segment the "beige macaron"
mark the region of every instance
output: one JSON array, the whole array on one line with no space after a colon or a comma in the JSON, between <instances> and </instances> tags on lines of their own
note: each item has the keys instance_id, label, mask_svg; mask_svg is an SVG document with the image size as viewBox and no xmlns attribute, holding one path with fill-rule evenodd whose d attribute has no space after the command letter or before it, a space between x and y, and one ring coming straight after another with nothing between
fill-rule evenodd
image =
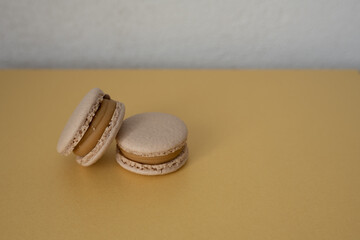
<instances>
[{"instance_id":1,"label":"beige macaron","mask_svg":"<svg viewBox=\"0 0 360 240\"><path fill-rule=\"evenodd\" d=\"M66 124L59 138L57 146L57 151L64 155L68 155L73 152L76 156L76 159L79 164L83 166L88 166L96 162L104 153L107 148L115 137L119 130L123 120L125 112L125 108L124 104L113 100L101 90L97 88L94 88L87 93L76 108Z\"/></svg>"},{"instance_id":2,"label":"beige macaron","mask_svg":"<svg viewBox=\"0 0 360 240\"><path fill-rule=\"evenodd\" d=\"M149 112L147 113L138 114L124 120L121 129L116 137L117 147L116 161L124 168L135 173L145 175L161 175L173 172L182 167L186 162L188 158L188 149L186 143L188 131L184 122L177 117L166 113Z\"/></svg>"}]
</instances>

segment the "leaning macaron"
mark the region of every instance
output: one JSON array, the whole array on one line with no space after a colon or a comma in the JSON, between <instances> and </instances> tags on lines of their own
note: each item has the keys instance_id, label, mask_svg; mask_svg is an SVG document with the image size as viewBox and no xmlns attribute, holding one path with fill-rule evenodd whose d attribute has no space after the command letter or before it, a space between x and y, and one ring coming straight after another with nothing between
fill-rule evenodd
<instances>
[{"instance_id":1,"label":"leaning macaron","mask_svg":"<svg viewBox=\"0 0 360 240\"><path fill-rule=\"evenodd\" d=\"M135 115L125 120L116 138L117 146L116 161L124 168L135 173L145 175L161 175L173 172L182 167L186 162L188 158L188 149L186 143L188 131L184 122L177 117L166 113L149 112Z\"/></svg>"},{"instance_id":2,"label":"leaning macaron","mask_svg":"<svg viewBox=\"0 0 360 240\"><path fill-rule=\"evenodd\" d=\"M107 148L115 137L119 130L123 120L125 112L125 107L123 103L112 100L109 95L105 94L102 90L95 88L88 92L78 105L69 119L62 132L58 141L57 148L58 152L66 156L73 152L76 156L76 161L83 166L88 166L96 162L104 153Z\"/></svg>"}]
</instances>

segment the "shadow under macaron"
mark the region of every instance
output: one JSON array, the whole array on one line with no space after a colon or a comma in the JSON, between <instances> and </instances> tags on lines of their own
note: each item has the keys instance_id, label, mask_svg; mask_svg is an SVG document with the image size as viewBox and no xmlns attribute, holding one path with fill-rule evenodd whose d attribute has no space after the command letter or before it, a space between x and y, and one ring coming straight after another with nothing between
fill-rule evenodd
<instances>
[{"instance_id":1,"label":"shadow under macaron","mask_svg":"<svg viewBox=\"0 0 360 240\"><path fill-rule=\"evenodd\" d=\"M193 164L196 164L201 161L205 160L208 155L214 150L216 145L216 141L212 132L212 130L205 125L200 122L190 122L187 124L188 130L188 138L187 142L189 150L189 158L187 164L183 167L189 166Z\"/></svg>"}]
</instances>

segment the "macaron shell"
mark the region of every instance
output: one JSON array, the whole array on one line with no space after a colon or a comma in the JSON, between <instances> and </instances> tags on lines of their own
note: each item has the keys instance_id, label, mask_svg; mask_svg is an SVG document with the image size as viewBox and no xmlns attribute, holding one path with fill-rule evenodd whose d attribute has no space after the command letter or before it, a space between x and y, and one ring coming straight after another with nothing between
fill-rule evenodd
<instances>
[{"instance_id":1,"label":"macaron shell","mask_svg":"<svg viewBox=\"0 0 360 240\"><path fill-rule=\"evenodd\" d=\"M174 159L168 162L162 164L152 165L139 163L131 160L123 156L120 152L119 148L117 148L116 159L120 166L129 171L142 175L163 175L171 173L178 170L187 162L188 158L189 155L187 146L185 146L184 150Z\"/></svg>"},{"instance_id":2,"label":"macaron shell","mask_svg":"<svg viewBox=\"0 0 360 240\"><path fill-rule=\"evenodd\" d=\"M184 122L176 116L170 114L154 112L149 112L147 113L137 114L125 120L116 138L119 147L129 153L141 156L149 157L166 155L179 149L184 146L187 138L187 128Z\"/></svg>"},{"instance_id":3,"label":"macaron shell","mask_svg":"<svg viewBox=\"0 0 360 240\"><path fill-rule=\"evenodd\" d=\"M91 121L95 114L104 96L104 92L98 88L94 88L89 91L84 97L74 111L69 119L62 132L58 141L57 148L58 152L65 155L69 155L73 150L76 145L81 139L85 133Z\"/></svg>"},{"instance_id":4,"label":"macaron shell","mask_svg":"<svg viewBox=\"0 0 360 240\"><path fill-rule=\"evenodd\" d=\"M83 157L76 156L76 160L80 165L85 166L89 166L93 164L104 154L106 150L114 139L120 128L122 124L125 113L125 106L123 103L117 102L116 104L116 108L112 117L109 125L105 130L102 136L97 144L93 150Z\"/></svg>"}]
</instances>

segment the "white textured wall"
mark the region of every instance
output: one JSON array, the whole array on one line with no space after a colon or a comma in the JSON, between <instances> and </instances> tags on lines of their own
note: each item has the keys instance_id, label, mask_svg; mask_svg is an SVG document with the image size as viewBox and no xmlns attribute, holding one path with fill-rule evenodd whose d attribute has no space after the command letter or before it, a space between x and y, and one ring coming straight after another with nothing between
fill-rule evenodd
<instances>
[{"instance_id":1,"label":"white textured wall","mask_svg":"<svg viewBox=\"0 0 360 240\"><path fill-rule=\"evenodd\" d=\"M197 0L19 0L0 0L0 68L7 68L174 68L360 68L360 0Z\"/></svg>"}]
</instances>

